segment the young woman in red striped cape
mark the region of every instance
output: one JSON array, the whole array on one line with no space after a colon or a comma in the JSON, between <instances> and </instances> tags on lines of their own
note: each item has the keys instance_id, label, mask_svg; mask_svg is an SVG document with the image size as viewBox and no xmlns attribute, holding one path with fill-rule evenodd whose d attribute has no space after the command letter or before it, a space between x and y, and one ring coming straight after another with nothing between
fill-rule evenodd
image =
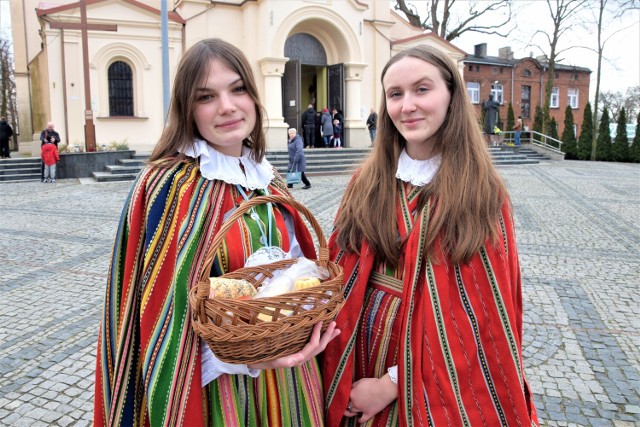
<instances>
[{"instance_id":1,"label":"young woman in red striped cape","mask_svg":"<svg viewBox=\"0 0 640 427\"><path fill-rule=\"evenodd\" d=\"M458 69L441 51L420 45L393 56L382 72L383 95L373 152L352 179L341 203L330 242L332 258L344 267L347 303L336 319L342 334L328 345L323 355L322 367L327 409L327 425L412 426L530 426L538 424L530 388L525 378L522 356L522 304L520 271L510 203L505 186L493 166Z\"/></svg>"},{"instance_id":2,"label":"young woman in red striped cape","mask_svg":"<svg viewBox=\"0 0 640 427\"><path fill-rule=\"evenodd\" d=\"M332 324L322 336L317 326L308 344L300 353L256 365L227 364L218 360L192 331L187 293L196 284L210 242L228 214L245 199L266 193L287 195L286 184L264 157L265 139L262 127L262 111L250 66L240 50L218 38L199 41L185 53L176 72L168 123L148 165L137 178L122 214L108 279L104 314L98 345L94 421L95 426L294 426L321 425L323 421L323 393L316 356L338 332ZM217 251L211 275L216 276L241 268L256 250L268 244L296 256L315 257L312 239L297 211L285 206L263 205L239 219Z\"/></svg>"}]
</instances>

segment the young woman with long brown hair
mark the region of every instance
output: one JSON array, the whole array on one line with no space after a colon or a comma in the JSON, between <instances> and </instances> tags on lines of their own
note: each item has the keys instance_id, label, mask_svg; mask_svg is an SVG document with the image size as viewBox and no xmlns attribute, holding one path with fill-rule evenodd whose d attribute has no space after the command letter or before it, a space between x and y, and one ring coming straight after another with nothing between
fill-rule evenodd
<instances>
[{"instance_id":1,"label":"young woman with long brown hair","mask_svg":"<svg viewBox=\"0 0 640 427\"><path fill-rule=\"evenodd\" d=\"M265 158L265 139L262 126L262 109L251 68L239 49L219 39L207 39L195 43L183 56L176 73L168 122L146 168L138 176L124 208L116 238L107 285L105 305L98 346L94 411L94 426L216 426L321 425L323 421L323 393L316 356L338 332L331 323L323 335L317 324L305 349L292 355L254 365L231 364L219 361L193 330L187 293L196 284L212 239L230 212L246 199L265 194L288 195L286 184ZM301 218L292 207L273 205L260 205L233 224L216 253L210 275L217 276L241 268L267 245L270 254L315 257L313 241Z\"/></svg>"},{"instance_id":2,"label":"young woman with long brown hair","mask_svg":"<svg viewBox=\"0 0 640 427\"><path fill-rule=\"evenodd\" d=\"M379 111L376 142L371 155L354 176L341 203L330 242L332 257L345 268L346 304L336 319L342 334L328 345L323 355L323 372L329 425L353 425L361 421L369 425L531 425L537 423L532 397L525 378L522 357L522 304L520 271L510 203L505 186L493 165L457 67L443 53L431 47L421 46L402 51L389 60L382 72L383 97Z\"/></svg>"}]
</instances>

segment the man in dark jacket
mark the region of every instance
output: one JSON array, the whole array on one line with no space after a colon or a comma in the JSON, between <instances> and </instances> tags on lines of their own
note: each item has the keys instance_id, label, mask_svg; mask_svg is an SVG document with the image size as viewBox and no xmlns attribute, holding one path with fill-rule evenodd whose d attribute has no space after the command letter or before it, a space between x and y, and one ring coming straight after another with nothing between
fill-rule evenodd
<instances>
[{"instance_id":1,"label":"man in dark jacket","mask_svg":"<svg viewBox=\"0 0 640 427\"><path fill-rule=\"evenodd\" d=\"M315 147L315 119L316 113L314 109L312 104L309 104L307 109L303 112L301 120L303 126L304 132L304 147Z\"/></svg>"},{"instance_id":2,"label":"man in dark jacket","mask_svg":"<svg viewBox=\"0 0 640 427\"><path fill-rule=\"evenodd\" d=\"M47 142L51 142L55 144L57 148L60 141L60 137L57 131L54 130L54 123L49 121L46 128L42 131L40 136L41 146Z\"/></svg>"},{"instance_id":3,"label":"man in dark jacket","mask_svg":"<svg viewBox=\"0 0 640 427\"><path fill-rule=\"evenodd\" d=\"M373 108L370 109L370 114L367 119L366 122L367 127L369 131L369 132L371 143L370 147L374 147L373 146L375 140L377 127L377 114Z\"/></svg>"},{"instance_id":4,"label":"man in dark jacket","mask_svg":"<svg viewBox=\"0 0 640 427\"><path fill-rule=\"evenodd\" d=\"M11 158L10 154L9 141L13 133L12 127L8 124L5 117L0 117L0 158Z\"/></svg>"}]
</instances>

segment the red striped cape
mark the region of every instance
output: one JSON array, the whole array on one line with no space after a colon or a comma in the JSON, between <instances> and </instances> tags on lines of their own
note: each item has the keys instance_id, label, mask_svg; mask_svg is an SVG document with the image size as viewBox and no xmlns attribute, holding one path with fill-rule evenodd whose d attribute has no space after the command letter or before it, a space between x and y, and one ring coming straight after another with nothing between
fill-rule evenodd
<instances>
[{"instance_id":1,"label":"red striped cape","mask_svg":"<svg viewBox=\"0 0 640 427\"><path fill-rule=\"evenodd\" d=\"M403 296L399 314L402 324L398 350L399 424L407 426L532 426L538 423L531 392L525 378L522 357L522 311L521 278L511 208L507 200L501 211L499 226L501 232L498 244L487 243L468 263L453 264L446 261L434 263L422 256L423 241L428 221L428 204L417 216L404 247ZM354 358L367 357L355 353L358 326L362 321L362 308L368 280L374 266L368 245L363 243L360 255L340 251L335 243L335 231L330 239L331 257L344 267L346 290L346 303L336 319L342 334L329 344L322 357L322 372L326 397L327 425L336 426L341 425L353 381ZM407 206L406 201L399 201L397 215L401 231L410 215L402 206ZM434 253L441 255L440 244L436 242Z\"/></svg>"}]
</instances>

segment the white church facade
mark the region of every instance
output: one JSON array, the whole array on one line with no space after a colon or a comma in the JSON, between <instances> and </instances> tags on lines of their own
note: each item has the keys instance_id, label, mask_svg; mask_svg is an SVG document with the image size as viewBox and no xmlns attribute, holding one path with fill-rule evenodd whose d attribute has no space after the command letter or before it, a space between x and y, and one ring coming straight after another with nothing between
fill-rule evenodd
<instances>
[{"instance_id":1,"label":"white church facade","mask_svg":"<svg viewBox=\"0 0 640 427\"><path fill-rule=\"evenodd\" d=\"M163 89L168 73L169 89L181 55L196 41L212 37L222 38L237 46L244 52L252 66L266 114L267 149L286 148L286 128L300 126L300 115L311 102L318 111L325 107L343 110L346 147L365 147L370 144L365 121L371 107L378 108L381 95L379 76L386 62L395 52L416 44L431 44L445 50L462 70L465 53L445 40L412 27L391 9L389 0L169 0L167 26L163 36L161 0L111 0L51 1L24 0L11 3L11 9L19 130L19 150L26 153L39 149L38 135L50 120L55 123L63 143L88 151L115 143L127 143L130 149L149 153L160 136L164 124L165 96ZM168 42L163 62L163 39Z\"/></svg>"}]
</instances>

